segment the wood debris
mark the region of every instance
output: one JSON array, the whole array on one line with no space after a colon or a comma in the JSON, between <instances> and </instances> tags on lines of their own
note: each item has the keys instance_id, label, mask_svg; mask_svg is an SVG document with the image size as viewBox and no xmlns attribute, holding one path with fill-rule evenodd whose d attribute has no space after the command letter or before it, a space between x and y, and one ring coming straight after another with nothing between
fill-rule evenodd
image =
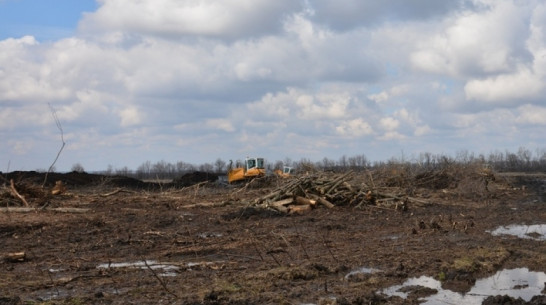
<instances>
[{"instance_id":1,"label":"wood debris","mask_svg":"<svg viewBox=\"0 0 546 305\"><path fill-rule=\"evenodd\" d=\"M60 213L70 213L83 214L87 213L91 211L91 209L85 208L76 208L68 207L50 208L46 207L44 208L22 207L0 207L0 213L28 213L42 211L48 211Z\"/></svg>"},{"instance_id":2,"label":"wood debris","mask_svg":"<svg viewBox=\"0 0 546 305\"><path fill-rule=\"evenodd\" d=\"M24 252L15 252L13 253L9 253L4 256L3 259L6 262L16 263L17 262L24 262L26 259L26 253Z\"/></svg>"},{"instance_id":3,"label":"wood debris","mask_svg":"<svg viewBox=\"0 0 546 305\"><path fill-rule=\"evenodd\" d=\"M409 201L419 204L427 204L426 201L413 198L406 196L381 192L369 186L361 179L363 175L358 175L351 171L339 174L325 172L296 177L292 177L288 180L282 179L284 183L267 194L253 200L249 204L257 207L275 210L282 213L293 214L300 214L305 213L319 206L323 206L327 208L344 205L359 207L366 205L383 206L391 208L405 210Z\"/></svg>"},{"instance_id":4,"label":"wood debris","mask_svg":"<svg viewBox=\"0 0 546 305\"><path fill-rule=\"evenodd\" d=\"M56 181L55 185L52 189L51 192L52 195L57 195L65 193L67 190L66 186L65 186L61 180L57 180L59 181Z\"/></svg>"},{"instance_id":5,"label":"wood debris","mask_svg":"<svg viewBox=\"0 0 546 305\"><path fill-rule=\"evenodd\" d=\"M19 193L15 187L13 179L11 179L10 182L10 189L13 195L14 196L20 199L27 208L29 205L27 201L24 196L23 196Z\"/></svg>"}]
</instances>

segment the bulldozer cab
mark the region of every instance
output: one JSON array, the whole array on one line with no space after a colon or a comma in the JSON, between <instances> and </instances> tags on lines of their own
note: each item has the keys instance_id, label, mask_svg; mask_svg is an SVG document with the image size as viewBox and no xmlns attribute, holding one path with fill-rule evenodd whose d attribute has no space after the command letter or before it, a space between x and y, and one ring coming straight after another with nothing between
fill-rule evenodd
<instances>
[{"instance_id":1,"label":"bulldozer cab","mask_svg":"<svg viewBox=\"0 0 546 305\"><path fill-rule=\"evenodd\" d=\"M291 176L294 172L294 168L287 166L283 166L282 170L280 169L275 170L275 174L280 177L285 178L287 178Z\"/></svg>"},{"instance_id":2,"label":"bulldozer cab","mask_svg":"<svg viewBox=\"0 0 546 305\"><path fill-rule=\"evenodd\" d=\"M246 165L246 170L247 172L252 169L265 169L265 165L264 158L249 158L247 157L245 161Z\"/></svg>"},{"instance_id":3,"label":"bulldozer cab","mask_svg":"<svg viewBox=\"0 0 546 305\"><path fill-rule=\"evenodd\" d=\"M293 168L288 166L284 166L283 169L283 174L287 174L288 175L293 174L294 169Z\"/></svg>"}]
</instances>

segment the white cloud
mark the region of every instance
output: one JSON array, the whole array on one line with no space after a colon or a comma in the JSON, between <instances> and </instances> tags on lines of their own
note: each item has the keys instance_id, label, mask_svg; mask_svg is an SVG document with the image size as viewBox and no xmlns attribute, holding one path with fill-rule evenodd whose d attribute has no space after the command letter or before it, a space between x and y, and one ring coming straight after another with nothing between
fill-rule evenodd
<instances>
[{"instance_id":1,"label":"white cloud","mask_svg":"<svg viewBox=\"0 0 546 305\"><path fill-rule=\"evenodd\" d=\"M343 92L330 93L328 92L321 92L309 93L303 90L292 88L288 88L286 92L281 92L274 95L270 93L266 94L260 101L253 103L248 106L256 115L265 115L266 117L287 118L290 116L299 120L307 120L338 119L348 116L347 110L350 103L350 96Z\"/></svg>"},{"instance_id":2,"label":"white cloud","mask_svg":"<svg viewBox=\"0 0 546 305\"><path fill-rule=\"evenodd\" d=\"M372 94L368 95L368 98L376 102L377 103L382 103L386 102L391 99L394 98L408 94L410 92L410 88L408 84L404 85L397 85L390 88L388 90L379 92L380 93Z\"/></svg>"},{"instance_id":3,"label":"white cloud","mask_svg":"<svg viewBox=\"0 0 546 305\"><path fill-rule=\"evenodd\" d=\"M429 72L457 76L471 76L485 74L505 73L514 69L520 62L528 57L523 47L529 34L527 21L532 11L525 5L518 5L512 1L497 1L487 3L487 8L475 11L469 10L446 19L443 24L439 24L432 36L417 44L417 48L411 55L412 64L419 69Z\"/></svg>"},{"instance_id":4,"label":"white cloud","mask_svg":"<svg viewBox=\"0 0 546 305\"><path fill-rule=\"evenodd\" d=\"M388 100L389 98L389 94L385 91L381 91L383 92L368 95L368 98L376 102L377 103L382 103Z\"/></svg>"},{"instance_id":5,"label":"white cloud","mask_svg":"<svg viewBox=\"0 0 546 305\"><path fill-rule=\"evenodd\" d=\"M386 118L382 118L379 123L381 127L385 130L389 131L393 131L397 129L399 127L400 123L399 121L394 118L390 117L384 117Z\"/></svg>"},{"instance_id":6,"label":"white cloud","mask_svg":"<svg viewBox=\"0 0 546 305\"><path fill-rule=\"evenodd\" d=\"M121 118L120 125L123 127L127 127L131 126L136 125L142 122L142 118L143 116L136 107L129 107L124 109L119 112L120 120Z\"/></svg>"},{"instance_id":7,"label":"white cloud","mask_svg":"<svg viewBox=\"0 0 546 305\"><path fill-rule=\"evenodd\" d=\"M51 127L50 137L57 136L48 103L55 108L70 142L70 151L90 156L101 155L109 164L117 153L92 151L99 148L120 150L138 148L150 155L133 154L133 163L186 156L189 162L208 162L224 155L268 154L285 157L336 157L343 154L360 153L372 145L380 158L401 147L410 150L425 147L482 148L483 136L496 140L510 134L509 141L492 142L487 145L522 146L519 142L544 143L543 126L546 65L546 4L536 1L449 1L419 0L378 2L345 0L340 3L328 1L206 0L177 1L171 0L100 0L98 9L82 18L76 36L48 42L39 42L32 36L0 40L0 135L15 146L17 139L27 139L32 145L17 144L17 152L40 157L39 142L44 136L44 126ZM14 146L0 148L0 164L5 163ZM428 147L419 141L436 140Z\"/></svg>"},{"instance_id":8,"label":"white cloud","mask_svg":"<svg viewBox=\"0 0 546 305\"><path fill-rule=\"evenodd\" d=\"M304 119L310 120L325 119L338 119L346 116L347 107L349 103L349 98L335 94L320 94L314 97L309 95L300 95L295 102L298 107L298 117Z\"/></svg>"},{"instance_id":9,"label":"white cloud","mask_svg":"<svg viewBox=\"0 0 546 305\"><path fill-rule=\"evenodd\" d=\"M82 31L116 31L173 37L178 38L184 35L200 35L232 38L250 35L275 32L279 27L279 21L287 12L300 10L300 6L297 1L287 0L270 1L266 0L236 0L214 1L210 0L188 1L165 0L145 1L115 0L100 0L100 7L96 12L86 14L80 26Z\"/></svg>"},{"instance_id":10,"label":"white cloud","mask_svg":"<svg viewBox=\"0 0 546 305\"><path fill-rule=\"evenodd\" d=\"M351 120L347 121L343 121L336 127L336 131L339 135L352 138L356 138L373 134L373 130L371 126L361 118Z\"/></svg>"},{"instance_id":11,"label":"white cloud","mask_svg":"<svg viewBox=\"0 0 546 305\"><path fill-rule=\"evenodd\" d=\"M494 110L485 112L462 114L455 114L451 116L451 120L447 123L455 128L458 134L463 137L474 137L483 138L483 136L493 134L505 135L507 136L513 134L517 129L516 123L515 121L516 117L513 111L508 109L496 109Z\"/></svg>"},{"instance_id":12,"label":"white cloud","mask_svg":"<svg viewBox=\"0 0 546 305\"><path fill-rule=\"evenodd\" d=\"M546 125L546 107L537 106L531 105L524 105L518 108L519 113L515 121L521 124L532 125Z\"/></svg>"},{"instance_id":13,"label":"white cloud","mask_svg":"<svg viewBox=\"0 0 546 305\"><path fill-rule=\"evenodd\" d=\"M403 135L396 131L387 131L382 135L378 137L380 140L385 141L398 140L402 140L406 139L406 136Z\"/></svg>"},{"instance_id":14,"label":"white cloud","mask_svg":"<svg viewBox=\"0 0 546 305\"><path fill-rule=\"evenodd\" d=\"M514 74L503 74L485 79L481 80L472 80L467 83L464 89L467 99L476 101L506 105L518 104L524 101L536 98L545 89L544 81L525 68L524 70Z\"/></svg>"},{"instance_id":15,"label":"white cloud","mask_svg":"<svg viewBox=\"0 0 546 305\"><path fill-rule=\"evenodd\" d=\"M14 142L8 143L12 148L12 152L16 155L23 155L27 154L33 149L34 145L33 141L29 139L25 139L27 140L19 140Z\"/></svg>"},{"instance_id":16,"label":"white cloud","mask_svg":"<svg viewBox=\"0 0 546 305\"><path fill-rule=\"evenodd\" d=\"M7 39L0 42L0 100L11 100L28 101L37 100L48 101L56 99L62 99L66 97L67 91L63 88L58 89L53 86L49 77L49 71L40 66L38 62L42 56L40 53L47 51L47 46L42 46L31 36L25 36L19 39Z\"/></svg>"},{"instance_id":17,"label":"white cloud","mask_svg":"<svg viewBox=\"0 0 546 305\"><path fill-rule=\"evenodd\" d=\"M232 122L227 119L208 119L205 124L209 127L220 130L228 132L231 132L235 131L235 127L233 126Z\"/></svg>"},{"instance_id":18,"label":"white cloud","mask_svg":"<svg viewBox=\"0 0 546 305\"><path fill-rule=\"evenodd\" d=\"M432 131L432 129L427 125L423 125L421 126L417 126L414 131L414 135L417 136L423 136L431 133Z\"/></svg>"},{"instance_id":19,"label":"white cloud","mask_svg":"<svg viewBox=\"0 0 546 305\"><path fill-rule=\"evenodd\" d=\"M79 91L75 93L76 97L76 101L65 105L56 110L59 119L65 121L72 121L85 122L90 121L95 123L98 115L104 119L104 116L108 114L110 110L106 104L105 106L105 101L114 98L102 92L94 90L88 90L86 91Z\"/></svg>"},{"instance_id":20,"label":"white cloud","mask_svg":"<svg viewBox=\"0 0 546 305\"><path fill-rule=\"evenodd\" d=\"M295 110L294 101L300 97L302 93L294 88L290 88L285 92L280 92L276 94L267 93L258 101L248 104L247 107L250 112L250 117L257 117L264 119L272 118L272 120L277 120L289 117Z\"/></svg>"}]
</instances>

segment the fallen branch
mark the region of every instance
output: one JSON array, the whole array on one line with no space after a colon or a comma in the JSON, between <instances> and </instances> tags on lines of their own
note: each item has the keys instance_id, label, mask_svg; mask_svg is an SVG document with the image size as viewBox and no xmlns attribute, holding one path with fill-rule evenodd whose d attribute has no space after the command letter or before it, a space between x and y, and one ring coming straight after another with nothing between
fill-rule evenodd
<instances>
[{"instance_id":1,"label":"fallen branch","mask_svg":"<svg viewBox=\"0 0 546 305\"><path fill-rule=\"evenodd\" d=\"M114 195L121 192L134 193L136 192L127 190L124 189L119 188L111 192L103 194L100 194L101 197L106 197Z\"/></svg>"},{"instance_id":2,"label":"fallen branch","mask_svg":"<svg viewBox=\"0 0 546 305\"><path fill-rule=\"evenodd\" d=\"M42 211L49 211L63 213L87 213L92 210L91 209L79 208L54 208L38 209L30 207L0 207L0 212L9 213L26 213Z\"/></svg>"},{"instance_id":3,"label":"fallen branch","mask_svg":"<svg viewBox=\"0 0 546 305\"><path fill-rule=\"evenodd\" d=\"M16 262L22 262L26 260L26 256L25 252L17 252L13 253L10 253L6 254L3 258L4 261L9 262L15 263Z\"/></svg>"},{"instance_id":4,"label":"fallen branch","mask_svg":"<svg viewBox=\"0 0 546 305\"><path fill-rule=\"evenodd\" d=\"M179 208L203 208L218 207L222 207L231 204L231 202L229 201L225 201L221 202L204 202L192 204L187 205L179 206Z\"/></svg>"},{"instance_id":5,"label":"fallen branch","mask_svg":"<svg viewBox=\"0 0 546 305\"><path fill-rule=\"evenodd\" d=\"M166 284L158 275L152 267L148 264L147 260L143 259L143 261L146 267L151 271L153 275L158 281L161 285L165 291L177 299L179 299L179 296L173 292L168 288Z\"/></svg>"},{"instance_id":6,"label":"fallen branch","mask_svg":"<svg viewBox=\"0 0 546 305\"><path fill-rule=\"evenodd\" d=\"M29 205L25 198L17 192L12 178L10 181L10 187L12 194L20 199L27 208Z\"/></svg>"}]
</instances>

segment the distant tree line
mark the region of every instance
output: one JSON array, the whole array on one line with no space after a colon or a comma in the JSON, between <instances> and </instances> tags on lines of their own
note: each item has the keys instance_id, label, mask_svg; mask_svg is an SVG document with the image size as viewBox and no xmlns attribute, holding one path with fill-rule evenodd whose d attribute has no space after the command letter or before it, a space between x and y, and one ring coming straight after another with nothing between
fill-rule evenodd
<instances>
[{"instance_id":1,"label":"distant tree line","mask_svg":"<svg viewBox=\"0 0 546 305\"><path fill-rule=\"evenodd\" d=\"M339 172L348 170L359 171L373 169L387 166L403 164L425 170L433 170L454 164L465 165L480 165L499 172L517 171L528 172L546 172L546 148L534 152L522 147L516 152L504 152L496 151L486 155L481 154L477 155L465 150L457 152L455 156L450 156L443 154L421 153L408 159L403 156L383 161L372 162L363 154L348 157L344 155L337 160L324 157L321 161L313 161L304 158L298 161L294 161L288 158L271 162L266 161L266 167L269 172L287 166L293 167L297 172L316 171L330 171ZM125 167L115 168L111 165L100 174L127 176L142 179L173 179L182 175L198 171L219 174L226 174L229 163L219 158L214 162L197 165L181 161L173 163L162 160L154 163L147 161L141 164L135 171ZM79 162L72 166L72 171L83 172L84 168ZM235 160L232 165L243 164L243 160Z\"/></svg>"}]
</instances>

